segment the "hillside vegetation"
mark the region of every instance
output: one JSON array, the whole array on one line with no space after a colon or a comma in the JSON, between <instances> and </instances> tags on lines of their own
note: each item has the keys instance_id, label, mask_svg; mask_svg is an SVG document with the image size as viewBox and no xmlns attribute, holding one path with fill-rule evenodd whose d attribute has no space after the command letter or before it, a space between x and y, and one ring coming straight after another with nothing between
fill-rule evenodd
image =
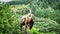
<instances>
[{"instance_id":1,"label":"hillside vegetation","mask_svg":"<svg viewBox=\"0 0 60 34\"><path fill-rule=\"evenodd\" d=\"M30 34L59 34L60 32L60 26L59 28L60 24L60 0L22 0L24 1L20 0L18 0L22 3L20 4L12 4L12 5L8 3L4 4L1 4L0 7L0 34L20 34L21 32L20 33L20 29L21 17L26 14L28 13L26 12L28 9L32 9L32 14L34 14L35 18L34 24L32 29L30 30ZM25 25L23 28L23 32L22 33L25 34ZM15 0L15 2L16 2L16 1ZM13 2L12 1L12 3L13 3Z\"/></svg>"}]
</instances>

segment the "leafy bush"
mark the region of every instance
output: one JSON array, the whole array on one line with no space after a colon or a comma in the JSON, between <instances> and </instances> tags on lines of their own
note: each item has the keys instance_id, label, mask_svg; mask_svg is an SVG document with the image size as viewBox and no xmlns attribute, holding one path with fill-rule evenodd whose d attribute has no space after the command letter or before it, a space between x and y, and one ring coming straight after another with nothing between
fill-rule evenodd
<instances>
[{"instance_id":1,"label":"leafy bush","mask_svg":"<svg viewBox=\"0 0 60 34\"><path fill-rule=\"evenodd\" d=\"M10 5L8 4L2 4L0 7L1 8L0 11L0 33L3 34L12 34L15 26L14 26L16 23L17 22L15 13L12 11L11 12Z\"/></svg>"},{"instance_id":2,"label":"leafy bush","mask_svg":"<svg viewBox=\"0 0 60 34\"><path fill-rule=\"evenodd\" d=\"M11 8L15 13L16 11L16 14L21 15L25 15L26 14L28 9L30 8L28 3L28 5L23 5L25 4L21 5L12 5Z\"/></svg>"},{"instance_id":3,"label":"leafy bush","mask_svg":"<svg viewBox=\"0 0 60 34\"><path fill-rule=\"evenodd\" d=\"M39 29L33 27L30 31L30 34L39 34Z\"/></svg>"},{"instance_id":4,"label":"leafy bush","mask_svg":"<svg viewBox=\"0 0 60 34\"><path fill-rule=\"evenodd\" d=\"M58 25L59 24L54 21L46 18L36 18L34 27L38 28L39 28L41 32L48 32L55 31L56 28L57 30ZM39 27L37 27L37 26L38 26Z\"/></svg>"}]
</instances>

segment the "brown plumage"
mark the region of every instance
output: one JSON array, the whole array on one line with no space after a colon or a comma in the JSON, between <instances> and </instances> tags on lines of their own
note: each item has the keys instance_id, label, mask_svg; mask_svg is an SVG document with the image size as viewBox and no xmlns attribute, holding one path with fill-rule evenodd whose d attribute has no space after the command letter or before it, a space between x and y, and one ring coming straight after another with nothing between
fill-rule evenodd
<instances>
[{"instance_id":1,"label":"brown plumage","mask_svg":"<svg viewBox=\"0 0 60 34\"><path fill-rule=\"evenodd\" d=\"M26 34L29 34L29 31L32 27L34 23L34 16L35 15L31 14L31 10L29 10L29 13L23 16L22 15L20 26L21 29L20 29L22 32L22 26L25 25L26 27Z\"/></svg>"}]
</instances>

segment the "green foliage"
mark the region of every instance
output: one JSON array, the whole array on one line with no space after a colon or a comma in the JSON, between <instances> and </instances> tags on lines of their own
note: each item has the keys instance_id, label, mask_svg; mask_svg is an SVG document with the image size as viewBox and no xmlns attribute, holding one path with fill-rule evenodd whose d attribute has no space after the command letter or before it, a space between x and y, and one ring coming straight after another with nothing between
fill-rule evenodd
<instances>
[{"instance_id":1,"label":"green foliage","mask_svg":"<svg viewBox=\"0 0 60 34\"><path fill-rule=\"evenodd\" d=\"M37 20L37 17L35 23L34 27L38 28L39 28L41 32L48 32L55 31L55 28L56 30L59 24L52 20L45 18L38 18ZM37 27L37 26L38 26L39 27Z\"/></svg>"},{"instance_id":2,"label":"green foliage","mask_svg":"<svg viewBox=\"0 0 60 34\"><path fill-rule=\"evenodd\" d=\"M0 7L1 7L0 14L0 33L7 34L11 34L11 30L15 22L14 23L15 19L16 19L14 14L16 14L12 12L10 8L10 5L8 4L2 4Z\"/></svg>"},{"instance_id":3,"label":"green foliage","mask_svg":"<svg viewBox=\"0 0 60 34\"><path fill-rule=\"evenodd\" d=\"M20 3L20 5L16 5L12 4L14 5L4 4L0 5L0 34L20 34L21 33L20 30L20 21L21 17L27 13L27 10L31 8L32 10L32 12L35 16L35 22L33 27L30 31L30 34L56 34L54 33L59 34L60 30L60 0L15 0L15 4L16 3ZM25 27L23 27L23 29L22 33L25 34ZM13 1L12 3L14 3ZM17 1L18 1L19 2L17 2Z\"/></svg>"},{"instance_id":4,"label":"green foliage","mask_svg":"<svg viewBox=\"0 0 60 34\"><path fill-rule=\"evenodd\" d=\"M30 31L30 34L57 34L54 32L44 32L46 33L42 32L39 32L39 28L37 28L33 27Z\"/></svg>"},{"instance_id":5,"label":"green foliage","mask_svg":"<svg viewBox=\"0 0 60 34\"><path fill-rule=\"evenodd\" d=\"M26 14L28 9L30 8L29 5L30 4L26 5L22 4L24 5L13 5L12 4L11 9L15 12L17 13L15 14L22 15Z\"/></svg>"},{"instance_id":6,"label":"green foliage","mask_svg":"<svg viewBox=\"0 0 60 34\"><path fill-rule=\"evenodd\" d=\"M41 17L45 18L49 18L57 22L58 23L60 23L60 18L58 17L60 17L59 13L60 14L59 10L60 12L59 8L60 10L60 8L57 7L60 7L59 4L60 6L60 0L34 0L30 2L30 7L32 10L34 15L40 18Z\"/></svg>"},{"instance_id":7,"label":"green foliage","mask_svg":"<svg viewBox=\"0 0 60 34\"><path fill-rule=\"evenodd\" d=\"M39 34L39 30L38 29L33 27L30 31L30 34Z\"/></svg>"}]
</instances>

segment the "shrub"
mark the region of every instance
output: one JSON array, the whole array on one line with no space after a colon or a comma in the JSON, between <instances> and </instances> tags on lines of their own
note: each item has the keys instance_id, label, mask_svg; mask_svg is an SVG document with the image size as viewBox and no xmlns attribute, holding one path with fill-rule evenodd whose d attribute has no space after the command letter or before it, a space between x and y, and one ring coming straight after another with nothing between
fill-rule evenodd
<instances>
[{"instance_id":1,"label":"shrub","mask_svg":"<svg viewBox=\"0 0 60 34\"><path fill-rule=\"evenodd\" d=\"M56 28L57 30L58 25L59 24L54 21L46 18L38 18L34 21L36 21L34 25L34 27L39 28L41 32L48 32L55 31Z\"/></svg>"},{"instance_id":2,"label":"shrub","mask_svg":"<svg viewBox=\"0 0 60 34\"><path fill-rule=\"evenodd\" d=\"M38 29L33 27L30 31L30 34L39 34L39 33Z\"/></svg>"}]
</instances>

